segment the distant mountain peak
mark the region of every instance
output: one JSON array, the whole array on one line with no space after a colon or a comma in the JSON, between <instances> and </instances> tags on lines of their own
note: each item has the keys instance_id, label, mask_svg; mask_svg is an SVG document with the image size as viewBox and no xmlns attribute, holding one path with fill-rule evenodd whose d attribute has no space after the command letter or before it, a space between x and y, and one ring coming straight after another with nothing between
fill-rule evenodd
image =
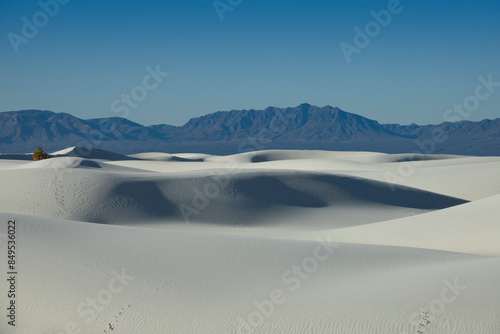
<instances>
[{"instance_id":1,"label":"distant mountain peak","mask_svg":"<svg viewBox=\"0 0 500 334\"><path fill-rule=\"evenodd\" d=\"M426 153L443 153L485 155L500 155L500 119L477 122L463 122L421 126L417 125L381 124L377 121L330 106L319 107L306 103L302 103L295 107L282 108L270 106L262 110L257 109L221 111L193 118L180 127L166 124L146 126L118 117L89 119L85 120L66 113L56 113L46 110L20 110L0 113L0 153L30 152L41 146L47 151L55 151L71 146L90 147L128 154L147 151L180 152L196 152L216 154L231 154L251 150L274 149L308 149L377 151L391 153L406 153L420 150L423 142L433 149ZM437 128L447 136L444 142L428 144Z\"/></svg>"}]
</instances>

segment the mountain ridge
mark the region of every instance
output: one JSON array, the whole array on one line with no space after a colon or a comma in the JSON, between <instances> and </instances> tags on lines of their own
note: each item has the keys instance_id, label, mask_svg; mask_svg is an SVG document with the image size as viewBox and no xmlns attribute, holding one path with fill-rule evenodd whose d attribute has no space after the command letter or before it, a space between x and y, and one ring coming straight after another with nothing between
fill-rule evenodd
<instances>
[{"instance_id":1,"label":"mountain ridge","mask_svg":"<svg viewBox=\"0 0 500 334\"><path fill-rule=\"evenodd\" d=\"M304 103L296 107L281 108L269 107L262 110L253 109L222 111L192 118L182 126L163 124L145 126L121 117L81 119L70 114L34 109L4 112L0 113L0 153L30 152L40 146L49 151L54 151L70 146L89 146L112 150L118 153L129 154L147 151L182 152L198 152L216 154L228 154L241 153L242 142L252 142L254 146L246 145L245 151L265 149L310 149L367 151L376 151L388 153L406 153L423 150L419 143L427 143L429 153L445 153L471 155L500 155L500 118L494 120L449 122L438 124L419 125L381 124L377 121L330 106L319 107ZM439 132L443 138L435 137Z\"/></svg>"}]
</instances>

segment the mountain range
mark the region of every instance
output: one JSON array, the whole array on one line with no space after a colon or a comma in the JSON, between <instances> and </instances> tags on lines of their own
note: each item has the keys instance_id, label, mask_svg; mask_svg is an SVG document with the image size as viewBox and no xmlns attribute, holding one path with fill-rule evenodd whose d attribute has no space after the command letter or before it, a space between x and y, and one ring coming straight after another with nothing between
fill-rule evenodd
<instances>
[{"instance_id":1,"label":"mountain range","mask_svg":"<svg viewBox=\"0 0 500 334\"><path fill-rule=\"evenodd\" d=\"M32 152L39 146L50 152L73 146L93 147L126 154L150 151L175 153L184 152L198 152L221 155L268 149L307 149L353 151L375 151L389 153L438 153L491 156L500 156L500 119L486 120L478 122L462 121L453 123L447 122L436 125L415 125L384 124L331 106L319 107L301 103L298 107L283 108L269 107L263 110L237 110L218 112L190 119L184 126L174 126L165 124L146 126L118 117L83 120L67 113L55 113L50 111L34 110L0 112L0 153Z\"/></svg>"}]
</instances>

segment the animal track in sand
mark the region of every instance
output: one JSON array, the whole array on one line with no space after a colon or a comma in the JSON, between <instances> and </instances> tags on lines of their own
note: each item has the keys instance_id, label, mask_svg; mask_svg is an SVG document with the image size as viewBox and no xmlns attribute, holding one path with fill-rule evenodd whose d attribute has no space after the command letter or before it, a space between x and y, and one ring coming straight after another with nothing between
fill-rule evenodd
<instances>
[{"instance_id":1,"label":"animal track in sand","mask_svg":"<svg viewBox=\"0 0 500 334\"><path fill-rule=\"evenodd\" d=\"M114 330L121 318L126 310L132 307L132 304L128 304L128 306L126 307L122 307L119 312L115 315L114 316L114 320L108 323L107 327L108 328L103 330L104 333L110 332Z\"/></svg>"}]
</instances>

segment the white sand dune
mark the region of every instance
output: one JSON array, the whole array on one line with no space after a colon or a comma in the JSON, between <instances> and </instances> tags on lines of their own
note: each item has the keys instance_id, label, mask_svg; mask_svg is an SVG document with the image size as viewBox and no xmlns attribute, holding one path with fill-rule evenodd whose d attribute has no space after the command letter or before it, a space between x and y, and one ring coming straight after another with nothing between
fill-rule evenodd
<instances>
[{"instance_id":1,"label":"white sand dune","mask_svg":"<svg viewBox=\"0 0 500 334\"><path fill-rule=\"evenodd\" d=\"M77 157L89 159L93 159L116 160L131 160L135 158L127 156L104 150L95 148L77 147L71 147L66 149L51 153L50 155L53 157Z\"/></svg>"},{"instance_id":2,"label":"white sand dune","mask_svg":"<svg viewBox=\"0 0 500 334\"><path fill-rule=\"evenodd\" d=\"M499 242L500 238L500 195L490 197L454 207L424 214L425 215L409 217L378 223L340 229L334 231L322 233L323 237L327 237L332 240L343 242L386 245L391 245L405 247L413 247L442 250L474 254L493 255L500 256Z\"/></svg>"},{"instance_id":3,"label":"white sand dune","mask_svg":"<svg viewBox=\"0 0 500 334\"><path fill-rule=\"evenodd\" d=\"M115 165L109 166L105 162L78 158L70 158L61 163L56 158L38 162L30 162L16 170L4 171L5 178L0 179L0 188L16 190L6 193L0 193L0 211L93 222L118 224L144 222L204 222L214 224L237 225L241 226L274 224L284 220L290 225L309 228L335 228L388 220L465 203L464 200L397 185L393 192L386 183L355 177L306 171L247 170L230 175L216 175L210 178L200 171L174 175L160 175L142 170ZM28 199L24 190L29 187L35 190ZM315 218L305 224L303 215L310 215ZM58 170L53 166L66 166Z\"/></svg>"},{"instance_id":4,"label":"white sand dune","mask_svg":"<svg viewBox=\"0 0 500 334\"><path fill-rule=\"evenodd\" d=\"M398 154L391 155L381 153L365 152L292 151L288 150L282 151L271 150L246 153L230 156L202 156L203 163L190 161L186 161L181 164L176 161L169 163L160 163L156 161L114 161L109 164L145 169L158 172L166 173L197 170L218 169L229 170L266 169L289 170L316 171L339 173L408 186L468 200L473 200L488 197L500 193L500 173L496 172L500 169L500 157L473 157L450 155Z\"/></svg>"},{"instance_id":5,"label":"white sand dune","mask_svg":"<svg viewBox=\"0 0 500 334\"><path fill-rule=\"evenodd\" d=\"M415 333L500 333L500 286L497 281L500 273L500 205L500 158L450 156L392 155L367 152L265 151L228 156L152 153L123 156L101 150L88 150L83 156L77 147L53 153L54 158L36 162L12 155L0 160L0 217L5 235L7 221L16 220L18 288L16 328L8 325L6 316L0 323L0 333L44 334L53 333ZM389 184L384 175L396 171L412 161L421 162L400 184ZM9 304L4 284L0 284L0 306ZM5 260L6 238L0 238L1 254ZM7 273L6 261L1 260L0 270Z\"/></svg>"}]
</instances>

